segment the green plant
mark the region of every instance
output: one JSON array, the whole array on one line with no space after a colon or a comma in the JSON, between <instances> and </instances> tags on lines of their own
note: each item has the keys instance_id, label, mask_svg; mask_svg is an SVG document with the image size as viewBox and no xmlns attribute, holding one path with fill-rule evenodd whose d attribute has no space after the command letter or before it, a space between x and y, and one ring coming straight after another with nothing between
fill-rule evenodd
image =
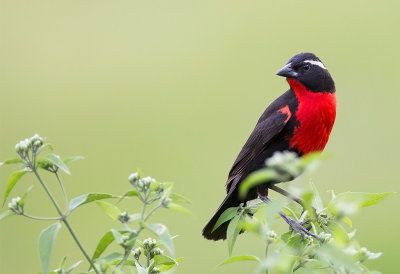
<instances>
[{"instance_id":1,"label":"green plant","mask_svg":"<svg viewBox=\"0 0 400 274\"><path fill-rule=\"evenodd\" d=\"M20 164L21 168L10 175L6 187L3 199L3 207L7 200L12 190L21 178L26 174L33 174L46 193L58 213L57 217L40 217L31 215L26 212L25 201L31 187L20 197L12 198L8 205L8 209L0 215L0 220L12 215L19 215L33 220L54 221L54 223L43 230L39 236L39 253L43 273L50 273L52 251L59 229L64 225L68 230L83 256L89 264L89 272L102 273L122 273L125 267L134 268L140 274L156 274L170 269L176 266L180 260L173 257L175 252L172 238L166 226L161 223L150 223L149 220L153 213L162 208L170 209L183 212L189 212L180 204L188 202L184 197L172 192L172 184L158 182L150 177L142 177L139 172L131 174L128 179L132 188L123 195L114 195L106 193L92 193L81 195L70 200L67 196L59 171L70 174L68 164L76 160L82 159L81 155L63 159L59 156L51 152L41 157L45 149L52 151L54 147L45 143L43 138L38 135L34 135L30 138L21 141L14 147L19 157L4 161L0 165ZM70 225L68 218L78 207L94 202L108 215L121 223L122 228L112 229L101 238L92 256L88 253L79 240L74 229ZM142 206L140 212L132 214L122 211L114 204L104 201L104 199L118 198L118 202L129 197L135 197L140 200ZM65 207L64 211L39 173L43 171L52 173L59 184L63 196ZM60 273L65 274L70 273L81 263L78 262L69 267L65 267L66 257L64 257L59 267L51 273ZM103 255L112 242L117 242L122 252L116 251ZM157 240L150 238L140 241L141 233L146 229L156 236Z\"/></svg>"},{"instance_id":2,"label":"green plant","mask_svg":"<svg viewBox=\"0 0 400 274\"><path fill-rule=\"evenodd\" d=\"M262 259L253 255L246 255L232 256L220 265L242 261L256 261L257 265L254 273L290 273L294 272L313 273L380 273L376 271L371 271L364 265L364 261L378 258L382 253L374 253L361 246L355 238L356 231L352 224L350 217L360 209L377 203L393 193L373 193L347 192L336 195L332 190L331 200L324 204L314 185L310 183L310 188L306 190L297 190L297 197L291 196L296 202L278 198L267 203L257 200L238 207L228 209L222 214L214 228L215 229L224 222L230 221L227 232L227 239L229 255L231 255L238 234L242 231L251 232L260 238L265 247L265 258ZM293 152L276 153L272 158L267 160L269 167L251 174L241 185L240 194L244 195L249 189L267 181L275 180L284 181L297 176L302 172L314 169L318 164L321 158L321 154L311 154L300 159ZM280 218L281 212L286 213L297 223L308 229L314 237L298 231L291 230L278 234L275 229Z\"/></svg>"}]
</instances>

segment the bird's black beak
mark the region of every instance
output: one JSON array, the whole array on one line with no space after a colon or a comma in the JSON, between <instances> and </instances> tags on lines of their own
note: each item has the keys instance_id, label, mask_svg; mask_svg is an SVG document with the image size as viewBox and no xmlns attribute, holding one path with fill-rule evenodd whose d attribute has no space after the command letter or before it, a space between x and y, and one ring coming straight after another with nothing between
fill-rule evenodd
<instances>
[{"instance_id":1,"label":"bird's black beak","mask_svg":"<svg viewBox=\"0 0 400 274\"><path fill-rule=\"evenodd\" d=\"M292 69L291 63L290 63L286 65L281 69L281 70L276 73L276 75L285 77L290 78L296 78L298 75L298 73Z\"/></svg>"}]
</instances>

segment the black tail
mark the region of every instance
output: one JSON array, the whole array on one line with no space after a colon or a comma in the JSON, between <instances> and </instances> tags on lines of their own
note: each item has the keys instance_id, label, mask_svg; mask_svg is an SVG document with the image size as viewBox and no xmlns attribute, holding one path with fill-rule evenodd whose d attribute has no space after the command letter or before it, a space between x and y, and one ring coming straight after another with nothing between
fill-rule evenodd
<instances>
[{"instance_id":1,"label":"black tail","mask_svg":"<svg viewBox=\"0 0 400 274\"><path fill-rule=\"evenodd\" d=\"M214 215L204 228L202 233L205 238L211 240L217 241L222 239L222 240L226 239L227 230L229 223L229 221L224 223L219 226L216 230L212 231L216 223L221 215L227 208L239 206L241 202L240 201L237 197L236 191L233 191L229 193L228 194Z\"/></svg>"}]
</instances>

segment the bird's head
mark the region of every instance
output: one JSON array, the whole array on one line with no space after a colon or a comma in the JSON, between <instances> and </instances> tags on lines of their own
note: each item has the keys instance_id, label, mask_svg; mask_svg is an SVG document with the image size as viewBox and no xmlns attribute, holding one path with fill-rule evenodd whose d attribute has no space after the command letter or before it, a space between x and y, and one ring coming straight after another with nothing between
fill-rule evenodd
<instances>
[{"instance_id":1,"label":"bird's head","mask_svg":"<svg viewBox=\"0 0 400 274\"><path fill-rule=\"evenodd\" d=\"M300 53L291 58L287 63L281 70L276 73L280 76L286 77L290 85L293 80L298 82L305 86L309 90L313 92L324 92L335 93L335 85L333 80L330 74L324 65L318 57L312 53Z\"/></svg>"}]
</instances>

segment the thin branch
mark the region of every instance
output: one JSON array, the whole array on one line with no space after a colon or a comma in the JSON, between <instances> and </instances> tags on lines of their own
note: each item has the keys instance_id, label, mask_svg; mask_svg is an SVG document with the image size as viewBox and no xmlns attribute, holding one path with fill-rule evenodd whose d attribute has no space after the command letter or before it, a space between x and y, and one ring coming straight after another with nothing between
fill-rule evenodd
<instances>
[{"instance_id":1,"label":"thin branch","mask_svg":"<svg viewBox=\"0 0 400 274\"><path fill-rule=\"evenodd\" d=\"M22 213L21 216L27 217L27 218L35 220L46 221L52 221L56 220L58 221L62 219L59 217L42 217L34 216L24 213Z\"/></svg>"}]
</instances>

